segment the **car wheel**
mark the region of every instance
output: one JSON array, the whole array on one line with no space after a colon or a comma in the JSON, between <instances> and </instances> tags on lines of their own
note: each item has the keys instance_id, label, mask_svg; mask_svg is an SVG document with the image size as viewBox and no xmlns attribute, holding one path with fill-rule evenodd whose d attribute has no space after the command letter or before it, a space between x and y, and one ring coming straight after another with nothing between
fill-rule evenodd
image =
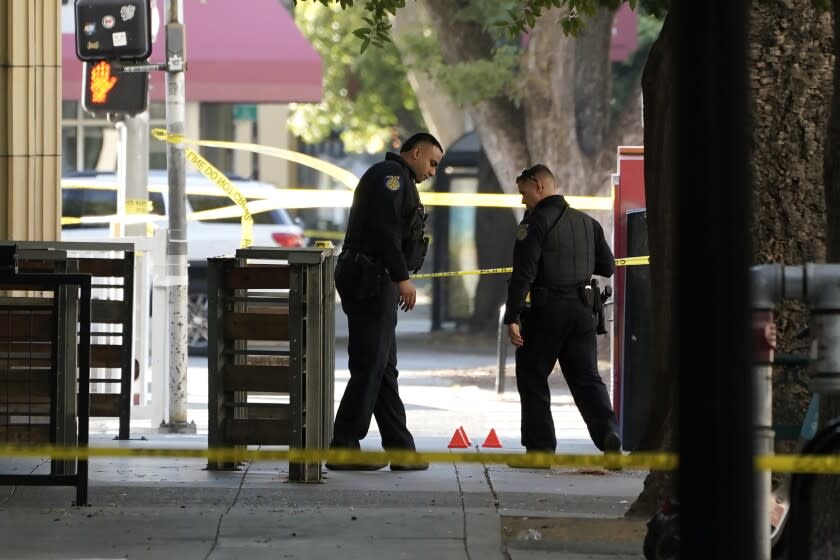
<instances>
[{"instance_id":1,"label":"car wheel","mask_svg":"<svg viewBox=\"0 0 840 560\"><path fill-rule=\"evenodd\" d=\"M206 293L194 292L188 293L188 352L192 355L207 355L209 335L208 330L208 297Z\"/></svg>"}]
</instances>

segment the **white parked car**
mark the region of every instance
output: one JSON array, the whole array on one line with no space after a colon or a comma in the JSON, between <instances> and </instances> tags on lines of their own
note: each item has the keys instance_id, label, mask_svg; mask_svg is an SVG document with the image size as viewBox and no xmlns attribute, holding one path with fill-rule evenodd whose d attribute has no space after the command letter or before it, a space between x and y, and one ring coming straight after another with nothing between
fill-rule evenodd
<instances>
[{"instance_id":1,"label":"white parked car","mask_svg":"<svg viewBox=\"0 0 840 560\"><path fill-rule=\"evenodd\" d=\"M201 174L188 174L186 178L187 199L186 203L189 270L189 310L190 318L188 334L189 349L192 354L206 354L208 337L207 326L207 258L223 255L233 255L241 240L241 215L231 215L218 219L190 219L192 214L229 207L235 204L216 185ZM117 175L112 172L83 172L62 178L62 241L86 241L110 238L110 226L103 218L116 214L116 197ZM252 236L254 246L302 247L307 244L303 229L283 208L252 213L254 221ZM152 170L149 174L149 199L151 203L151 214L161 217L155 221L157 227L166 227L166 207L168 200L168 179L166 171ZM271 184L231 177L231 182L249 201L267 198L276 192L277 188Z\"/></svg>"}]
</instances>

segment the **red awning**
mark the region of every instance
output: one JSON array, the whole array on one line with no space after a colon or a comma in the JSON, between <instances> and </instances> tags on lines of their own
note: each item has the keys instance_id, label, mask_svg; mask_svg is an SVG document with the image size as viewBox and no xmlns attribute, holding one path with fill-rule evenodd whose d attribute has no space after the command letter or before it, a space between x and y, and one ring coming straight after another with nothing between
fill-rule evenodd
<instances>
[{"instance_id":1,"label":"red awning","mask_svg":"<svg viewBox=\"0 0 840 560\"><path fill-rule=\"evenodd\" d=\"M610 57L610 62L626 62L631 54L638 48L638 20L637 13L630 8L628 4L622 4L615 16L612 29L612 35Z\"/></svg>"},{"instance_id":2,"label":"red awning","mask_svg":"<svg viewBox=\"0 0 840 560\"><path fill-rule=\"evenodd\" d=\"M184 0L184 17L187 45L186 97L188 101L248 103L320 102L322 95L322 63L319 55L298 29L289 13L278 0L250 0L246 2L193 0ZM62 99L79 101L82 91L82 64L75 56L75 38L71 32L62 35ZM150 83L150 100L164 101L164 72L152 72ZM162 63L165 51L165 33L161 24L149 63ZM157 2L161 19L166 19L162 0L152 0Z\"/></svg>"}]
</instances>

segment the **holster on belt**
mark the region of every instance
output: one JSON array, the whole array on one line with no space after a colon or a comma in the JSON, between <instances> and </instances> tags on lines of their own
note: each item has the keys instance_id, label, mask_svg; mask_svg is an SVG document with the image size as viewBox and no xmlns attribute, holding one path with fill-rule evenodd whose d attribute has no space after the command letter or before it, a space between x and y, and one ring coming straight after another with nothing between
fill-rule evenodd
<instances>
[{"instance_id":1,"label":"holster on belt","mask_svg":"<svg viewBox=\"0 0 840 560\"><path fill-rule=\"evenodd\" d=\"M580 297L585 307L591 309L596 314L597 318L596 334L606 334L604 302L610 295L606 295L607 289L603 295L599 289L599 282L595 279L590 279L589 282L580 286L579 291Z\"/></svg>"},{"instance_id":2,"label":"holster on belt","mask_svg":"<svg viewBox=\"0 0 840 560\"><path fill-rule=\"evenodd\" d=\"M345 249L337 259L335 280L337 289L342 299L357 300L364 300L375 296L382 292L383 286L387 279L387 271L382 263L365 254Z\"/></svg>"},{"instance_id":3,"label":"holster on belt","mask_svg":"<svg viewBox=\"0 0 840 560\"><path fill-rule=\"evenodd\" d=\"M584 306L595 311L595 303L597 291L597 280L592 280L588 283L583 284L578 287L578 294Z\"/></svg>"},{"instance_id":4,"label":"holster on belt","mask_svg":"<svg viewBox=\"0 0 840 560\"><path fill-rule=\"evenodd\" d=\"M595 330L595 334L607 334L607 328L604 310L608 299L612 298L612 288L609 286L604 286L604 291L600 295L598 299L601 301L601 309L598 313L598 325Z\"/></svg>"},{"instance_id":5,"label":"holster on belt","mask_svg":"<svg viewBox=\"0 0 840 560\"><path fill-rule=\"evenodd\" d=\"M597 280L592 279L592 283L594 292L596 295L596 306L594 310L597 315L597 321L596 334L600 335L608 333L605 323L605 303L612 295L612 290L610 286L606 286L602 292L598 292L598 285Z\"/></svg>"},{"instance_id":6,"label":"holster on belt","mask_svg":"<svg viewBox=\"0 0 840 560\"><path fill-rule=\"evenodd\" d=\"M402 245L403 252L405 257L408 270L415 273L421 268L428 249L429 238L424 235L425 231L425 223L428 217L422 204L419 204L412 215L408 225L408 234Z\"/></svg>"}]
</instances>

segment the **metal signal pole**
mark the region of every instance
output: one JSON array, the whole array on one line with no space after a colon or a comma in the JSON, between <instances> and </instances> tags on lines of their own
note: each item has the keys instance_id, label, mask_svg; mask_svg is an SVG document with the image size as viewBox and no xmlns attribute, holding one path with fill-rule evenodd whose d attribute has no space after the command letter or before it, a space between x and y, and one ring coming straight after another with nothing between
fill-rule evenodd
<instances>
[{"instance_id":1,"label":"metal signal pole","mask_svg":"<svg viewBox=\"0 0 840 560\"><path fill-rule=\"evenodd\" d=\"M196 433L195 422L187 423L187 286L188 282L187 265L187 242L185 196L185 152L183 144L173 140L185 133L185 33L183 21L183 0L165 0L166 23L166 116L169 139L167 144L168 192L168 224L166 258L167 273L166 283L170 317L169 328L169 421L161 423L160 432Z\"/></svg>"}]
</instances>

